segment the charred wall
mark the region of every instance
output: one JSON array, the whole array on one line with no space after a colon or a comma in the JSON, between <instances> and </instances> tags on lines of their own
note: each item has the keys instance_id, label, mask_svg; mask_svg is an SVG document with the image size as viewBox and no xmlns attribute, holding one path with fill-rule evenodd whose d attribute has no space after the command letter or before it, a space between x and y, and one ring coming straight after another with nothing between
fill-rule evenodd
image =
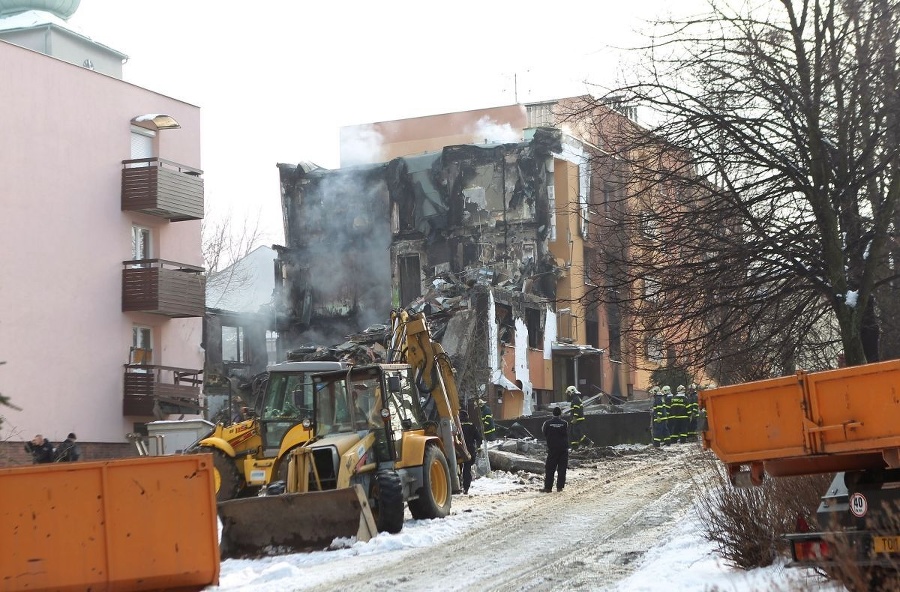
<instances>
[{"instance_id":1,"label":"charred wall","mask_svg":"<svg viewBox=\"0 0 900 592\"><path fill-rule=\"evenodd\" d=\"M488 284L554 300L558 270L547 245L550 223L548 188L552 186L552 154L561 151L561 134L557 129L537 129L531 141L506 144L448 146L439 152L397 158L385 164L328 171L308 165L279 165L287 247L280 250L278 265L281 270L278 327L286 349L313 342L334 343L371 324L386 322L391 306L406 305L419 296L435 277L448 272L464 283Z\"/></svg>"}]
</instances>

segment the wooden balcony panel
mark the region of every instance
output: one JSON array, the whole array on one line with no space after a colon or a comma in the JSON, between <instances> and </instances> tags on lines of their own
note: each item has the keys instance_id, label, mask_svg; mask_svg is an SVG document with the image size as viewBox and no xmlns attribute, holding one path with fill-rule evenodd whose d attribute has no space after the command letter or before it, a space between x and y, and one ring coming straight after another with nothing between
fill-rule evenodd
<instances>
[{"instance_id":1,"label":"wooden balcony panel","mask_svg":"<svg viewBox=\"0 0 900 592\"><path fill-rule=\"evenodd\" d=\"M202 171L159 158L123 160L121 206L123 211L134 211L175 221L202 219L204 215L204 181L200 175Z\"/></svg>"},{"instance_id":2,"label":"wooden balcony panel","mask_svg":"<svg viewBox=\"0 0 900 592\"><path fill-rule=\"evenodd\" d=\"M202 370L196 370L154 365L127 364L125 368L123 406L123 416L154 416L154 406L158 405L160 412L168 414L195 414L201 412L200 396L202 381L200 377Z\"/></svg>"},{"instance_id":3,"label":"wooden balcony panel","mask_svg":"<svg viewBox=\"0 0 900 592\"><path fill-rule=\"evenodd\" d=\"M203 269L159 260L124 261L126 267L123 271L122 288L122 312L145 312L177 318L186 317L202 317L205 309L205 279L201 274Z\"/></svg>"}]
</instances>

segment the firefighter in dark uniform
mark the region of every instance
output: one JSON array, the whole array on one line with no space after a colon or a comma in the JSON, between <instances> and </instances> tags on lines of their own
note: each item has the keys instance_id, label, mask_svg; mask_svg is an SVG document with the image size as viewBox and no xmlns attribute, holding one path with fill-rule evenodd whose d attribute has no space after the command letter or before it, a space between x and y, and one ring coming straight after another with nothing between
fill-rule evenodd
<instances>
[{"instance_id":1,"label":"firefighter in dark uniform","mask_svg":"<svg viewBox=\"0 0 900 592\"><path fill-rule=\"evenodd\" d=\"M567 399L571 402L571 413L572 417L570 430L571 448L575 449L586 443L587 439L584 433L583 421L585 420L582 401L580 397L581 394L575 386L569 386L566 390Z\"/></svg>"},{"instance_id":2,"label":"firefighter in dark uniform","mask_svg":"<svg viewBox=\"0 0 900 592\"><path fill-rule=\"evenodd\" d=\"M687 393L688 409L688 415L689 421L688 432L689 440L696 440L698 433L698 427L699 411L697 385L696 383L692 383L689 388Z\"/></svg>"},{"instance_id":3,"label":"firefighter in dark uniform","mask_svg":"<svg viewBox=\"0 0 900 592\"><path fill-rule=\"evenodd\" d=\"M493 441L496 437L496 426L489 406L485 400L479 400L481 418L484 438L487 441Z\"/></svg>"},{"instance_id":4,"label":"firefighter in dark uniform","mask_svg":"<svg viewBox=\"0 0 900 592\"><path fill-rule=\"evenodd\" d=\"M461 465L463 493L468 493L472 480L472 467L475 461L477 452L483 441L478 429L469 420L469 416L467 410L460 410L459 415L463 439L470 456L470 460L465 462Z\"/></svg>"},{"instance_id":5,"label":"firefighter in dark uniform","mask_svg":"<svg viewBox=\"0 0 900 592\"><path fill-rule=\"evenodd\" d=\"M670 423L672 430L670 436L673 442L682 443L687 442L688 432L688 405L686 391L684 385L679 385L676 392L672 397L669 403Z\"/></svg>"},{"instance_id":6,"label":"firefighter in dark uniform","mask_svg":"<svg viewBox=\"0 0 900 592\"><path fill-rule=\"evenodd\" d=\"M553 411L553 417L545 422L541 428L547 444L548 450L545 466L545 478L543 492L548 493L552 491L554 477L556 473L556 491L562 491L565 485L568 457L569 436L568 431L568 423L561 418L561 410L558 406Z\"/></svg>"},{"instance_id":7,"label":"firefighter in dark uniform","mask_svg":"<svg viewBox=\"0 0 900 592\"><path fill-rule=\"evenodd\" d=\"M661 394L663 395L665 403L667 432L666 442L663 444L668 445L674 443L677 437L673 438L676 429L675 422L670 409L671 401L673 395L671 389L668 385L664 385L661 390Z\"/></svg>"},{"instance_id":8,"label":"firefighter in dark uniform","mask_svg":"<svg viewBox=\"0 0 900 592\"><path fill-rule=\"evenodd\" d=\"M653 446L658 447L667 443L669 435L668 428L668 412L665 399L658 386L653 386L650 390L652 397L652 419L651 430Z\"/></svg>"}]
</instances>

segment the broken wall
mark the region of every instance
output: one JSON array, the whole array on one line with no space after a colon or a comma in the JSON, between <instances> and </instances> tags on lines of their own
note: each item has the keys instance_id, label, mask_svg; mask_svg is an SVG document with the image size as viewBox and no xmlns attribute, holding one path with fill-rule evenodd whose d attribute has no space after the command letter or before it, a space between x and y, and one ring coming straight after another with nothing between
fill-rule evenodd
<instances>
[{"instance_id":1,"label":"broken wall","mask_svg":"<svg viewBox=\"0 0 900 592\"><path fill-rule=\"evenodd\" d=\"M286 244L279 254L278 327L286 350L310 342L334 343L368 325L386 321L391 307L408 305L435 276L448 271L469 284L482 283L554 299L558 272L547 245L550 211L548 193L552 184L552 154L561 149L561 132L541 128L530 141L506 144L447 146L441 152L396 158L388 163L329 171L307 164L279 165Z\"/></svg>"}]
</instances>

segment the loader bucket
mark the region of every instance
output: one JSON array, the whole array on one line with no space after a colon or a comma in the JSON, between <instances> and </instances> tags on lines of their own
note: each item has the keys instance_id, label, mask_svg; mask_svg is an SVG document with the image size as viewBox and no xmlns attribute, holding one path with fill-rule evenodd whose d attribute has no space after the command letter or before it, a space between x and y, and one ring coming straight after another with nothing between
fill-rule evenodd
<instances>
[{"instance_id":1,"label":"loader bucket","mask_svg":"<svg viewBox=\"0 0 900 592\"><path fill-rule=\"evenodd\" d=\"M218 512L223 527L220 545L221 558L246 558L326 549L338 537L356 537L358 541L367 541L378 533L366 495L361 486L355 485L349 488L229 500L218 503Z\"/></svg>"}]
</instances>

